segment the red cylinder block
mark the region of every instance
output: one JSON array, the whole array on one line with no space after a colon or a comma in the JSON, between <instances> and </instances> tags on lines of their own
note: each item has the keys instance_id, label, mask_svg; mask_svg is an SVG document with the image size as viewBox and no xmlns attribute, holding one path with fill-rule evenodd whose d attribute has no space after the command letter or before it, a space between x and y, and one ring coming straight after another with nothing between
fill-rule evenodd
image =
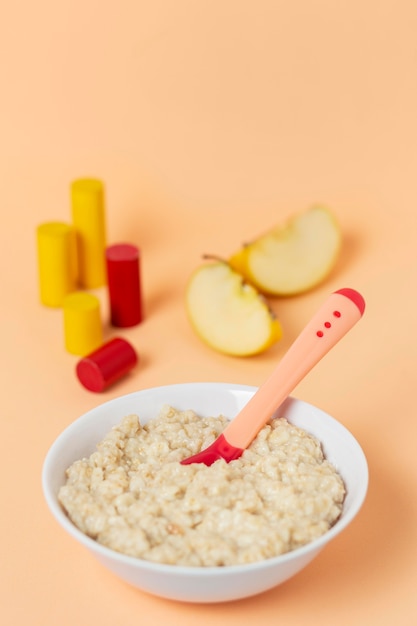
<instances>
[{"instance_id":1,"label":"red cylinder block","mask_svg":"<svg viewBox=\"0 0 417 626\"><path fill-rule=\"evenodd\" d=\"M138 363L138 357L136 352L129 342L121 338L114 338L93 352L81 359L76 366L76 373L79 380L86 389L95 392L101 392L125 375Z\"/></svg>"},{"instance_id":2,"label":"red cylinder block","mask_svg":"<svg viewBox=\"0 0 417 626\"><path fill-rule=\"evenodd\" d=\"M140 253L138 248L131 244L121 243L109 246L106 250L106 262L110 307L111 325L118 327L130 327L139 324L143 318L140 272Z\"/></svg>"}]
</instances>

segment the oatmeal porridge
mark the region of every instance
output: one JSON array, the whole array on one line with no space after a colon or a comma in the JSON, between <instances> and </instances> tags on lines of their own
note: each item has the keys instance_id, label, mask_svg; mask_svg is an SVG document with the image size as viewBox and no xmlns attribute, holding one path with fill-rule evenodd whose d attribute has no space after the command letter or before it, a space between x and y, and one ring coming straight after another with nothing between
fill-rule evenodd
<instances>
[{"instance_id":1,"label":"oatmeal porridge","mask_svg":"<svg viewBox=\"0 0 417 626\"><path fill-rule=\"evenodd\" d=\"M324 456L320 442L305 431L291 424L284 418L276 419L267 424L240 458L229 463L219 460L210 466L199 464L181 465L180 461L210 445L226 426L226 417L201 418L192 411L178 411L169 406L164 406L159 416L142 426L137 415L128 415L104 437L90 457L76 461L67 470L66 482L59 491L59 500L70 519L80 530L100 543L118 552L155 562L191 566L221 566L254 562L282 554L301 546L322 535L336 522L342 511L345 489L342 478Z\"/></svg>"}]
</instances>

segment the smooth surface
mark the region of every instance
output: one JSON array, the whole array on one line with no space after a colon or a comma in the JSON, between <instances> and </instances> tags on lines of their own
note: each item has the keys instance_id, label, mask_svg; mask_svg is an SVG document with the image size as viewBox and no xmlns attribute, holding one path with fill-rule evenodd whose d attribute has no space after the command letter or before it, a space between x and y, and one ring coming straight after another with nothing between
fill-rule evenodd
<instances>
[{"instance_id":1,"label":"smooth surface","mask_svg":"<svg viewBox=\"0 0 417 626\"><path fill-rule=\"evenodd\" d=\"M363 451L349 431L333 418L314 406L294 398L289 399L276 411L276 416L284 416L292 423L309 431L321 440L327 459L337 467L345 483L347 494L340 519L325 535L301 548L279 557L243 566L201 568L168 566L125 557L94 542L74 527L63 512L57 499L57 491L65 480L65 471L69 464L93 452L97 443L125 414L136 413L144 423L158 414L162 406L167 403L182 409L192 407L200 416L223 415L232 420L252 398L256 388L222 383L190 383L146 389L105 403L86 413L61 433L48 452L43 468L42 481L45 498L52 513L64 529L85 547L116 575L138 588L161 597L183 602L202 603L228 602L246 598L266 591L287 580L297 573L350 524L362 506L368 487L368 467Z\"/></svg>"},{"instance_id":2,"label":"smooth surface","mask_svg":"<svg viewBox=\"0 0 417 626\"><path fill-rule=\"evenodd\" d=\"M101 315L101 304L99 298L93 294L82 291L76 291L64 297L63 306L63 324L65 339L65 347L68 352L75 355L83 356L88 354L99 347L103 341L103 321Z\"/></svg>"},{"instance_id":3,"label":"smooth surface","mask_svg":"<svg viewBox=\"0 0 417 626\"><path fill-rule=\"evenodd\" d=\"M140 275L140 256L139 249L132 244L118 243L107 247L106 252L107 290L108 289L111 324L116 327L129 327L134 326L142 321L142 301Z\"/></svg>"},{"instance_id":4,"label":"smooth surface","mask_svg":"<svg viewBox=\"0 0 417 626\"><path fill-rule=\"evenodd\" d=\"M1 396L0 617L7 626L137 625L208 626L254 624L261 626L319 624L323 626L414 626L417 622L417 466L416 462L417 266L417 114L417 8L414 0L332 0L256 1L124 0L120 3L39 0L3 4L0 26L1 71L0 168ZM349 285L363 293L368 305L363 319L294 392L297 397L323 408L349 428L364 448L371 469L367 500L355 521L301 573L277 589L250 600L210 607L186 606L150 597L116 580L58 527L44 503L39 479L45 452L62 429L103 399L82 388L74 373L77 358L63 349L62 312L39 304L35 230L39 223L70 220L70 181L83 176L97 177L105 181L108 242L130 241L141 249L145 322L122 333L142 355L137 369L105 393L106 399L156 385L208 380L260 385L328 292ZM242 243L316 201L334 209L344 232L340 260L325 284L303 297L270 301L283 324L284 338L269 352L246 361L223 356L202 345L189 326L182 303L185 283L205 252L228 258ZM105 315L108 296L99 288ZM115 336L107 324L104 340Z\"/></svg>"},{"instance_id":5,"label":"smooth surface","mask_svg":"<svg viewBox=\"0 0 417 626\"><path fill-rule=\"evenodd\" d=\"M120 337L115 337L105 343L79 361L76 366L76 373L78 378L85 388L94 392L102 392L124 376L134 368L138 361L138 356L132 344L125 339Z\"/></svg>"},{"instance_id":6,"label":"smooth surface","mask_svg":"<svg viewBox=\"0 0 417 626\"><path fill-rule=\"evenodd\" d=\"M76 236L72 225L59 222L48 222L38 225L37 230L37 246L39 289L39 295L40 301L43 305L53 307L60 307L68 294L77 289Z\"/></svg>"},{"instance_id":7,"label":"smooth surface","mask_svg":"<svg viewBox=\"0 0 417 626\"><path fill-rule=\"evenodd\" d=\"M83 288L92 289L106 285L105 253L106 239L105 186L102 180L89 178L81 178L71 182L71 210L72 222L76 231L77 237L79 283Z\"/></svg>"}]
</instances>

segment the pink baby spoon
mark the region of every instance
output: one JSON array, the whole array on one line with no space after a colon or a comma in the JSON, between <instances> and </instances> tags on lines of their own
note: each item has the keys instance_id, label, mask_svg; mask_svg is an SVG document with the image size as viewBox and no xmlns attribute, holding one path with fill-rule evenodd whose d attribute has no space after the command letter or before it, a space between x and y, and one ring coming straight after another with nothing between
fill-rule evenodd
<instances>
[{"instance_id":1,"label":"pink baby spoon","mask_svg":"<svg viewBox=\"0 0 417 626\"><path fill-rule=\"evenodd\" d=\"M228 425L220 436L207 448L196 454L181 461L182 464L201 463L209 465L220 459L230 461L239 458L265 424L270 420L274 413L300 381L355 324L363 315L365 308L364 298L355 289L345 288L332 293L308 323L281 360L270 376L256 392L236 417Z\"/></svg>"}]
</instances>

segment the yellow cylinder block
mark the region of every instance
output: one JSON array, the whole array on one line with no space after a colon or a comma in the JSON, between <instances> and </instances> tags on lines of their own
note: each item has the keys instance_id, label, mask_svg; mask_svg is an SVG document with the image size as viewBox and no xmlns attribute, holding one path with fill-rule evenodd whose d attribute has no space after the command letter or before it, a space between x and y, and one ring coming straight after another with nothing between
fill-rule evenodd
<instances>
[{"instance_id":1,"label":"yellow cylinder block","mask_svg":"<svg viewBox=\"0 0 417 626\"><path fill-rule=\"evenodd\" d=\"M48 222L37 226L37 244L40 299L43 305L54 307L61 307L66 296L77 288L77 257L75 232L71 225L60 222Z\"/></svg>"},{"instance_id":2,"label":"yellow cylinder block","mask_svg":"<svg viewBox=\"0 0 417 626\"><path fill-rule=\"evenodd\" d=\"M102 325L100 313L100 302L96 296L83 292L78 291L68 295L64 300L63 310L64 314L64 323L65 345L66 350L72 354L81 356L85 356L100 347L103 342L103 338Z\"/></svg>"},{"instance_id":3,"label":"yellow cylinder block","mask_svg":"<svg viewBox=\"0 0 417 626\"><path fill-rule=\"evenodd\" d=\"M81 287L94 289L106 283L105 251L106 243L106 231L103 183L99 180L91 178L84 178L73 181L71 185L71 197L72 219L77 235L78 261L79 267L79 283Z\"/></svg>"}]
</instances>

